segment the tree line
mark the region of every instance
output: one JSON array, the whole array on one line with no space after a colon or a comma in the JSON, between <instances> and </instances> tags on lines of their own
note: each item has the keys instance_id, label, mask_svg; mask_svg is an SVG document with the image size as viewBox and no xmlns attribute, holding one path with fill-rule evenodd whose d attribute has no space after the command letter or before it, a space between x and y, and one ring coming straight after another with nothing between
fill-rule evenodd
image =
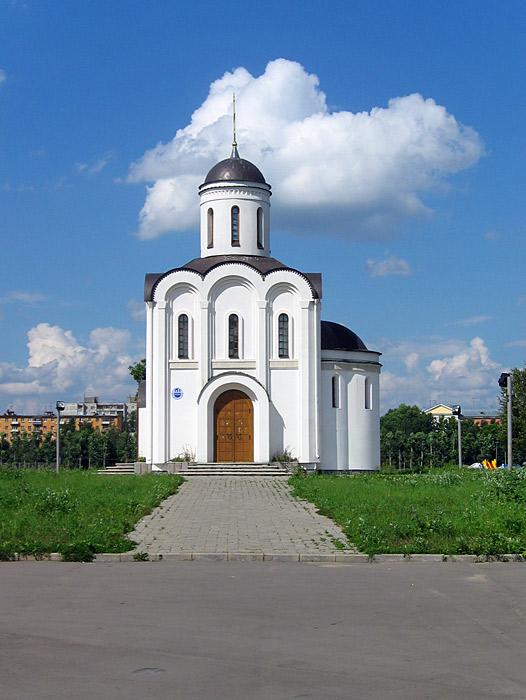
<instances>
[{"instance_id":1,"label":"tree line","mask_svg":"<svg viewBox=\"0 0 526 700\"><path fill-rule=\"evenodd\" d=\"M458 425L456 419L442 419L438 421L415 406L402 405L389 411L380 419L381 450L382 466L401 469L417 469L441 466L447 463L458 463ZM461 423L463 463L468 464L496 458L498 463L505 462L506 436L501 425L495 423L478 425L472 418L463 418Z\"/></svg>"},{"instance_id":2,"label":"tree line","mask_svg":"<svg viewBox=\"0 0 526 700\"><path fill-rule=\"evenodd\" d=\"M458 463L458 424L456 419L442 419L438 421L415 406L402 405L389 411L380 419L381 451L382 466L401 469L414 469L440 466L447 463ZM461 423L463 464L467 465L484 460L497 460L497 464L506 463L507 437L507 389L502 387L499 399L500 407L500 422L477 424L472 418L462 418ZM526 462L526 364L525 367L512 369L512 411L513 461L515 465Z\"/></svg>"},{"instance_id":3,"label":"tree line","mask_svg":"<svg viewBox=\"0 0 526 700\"><path fill-rule=\"evenodd\" d=\"M89 423L83 423L77 431L73 418L60 427L60 454L61 468L104 468L119 462L135 461L137 452L135 417L133 413L129 420L125 421L121 431L112 426L103 433ZM11 445L4 434L0 435L0 465L13 465L31 467L50 467L56 463L56 442L51 432L29 434L25 432L13 435Z\"/></svg>"}]
</instances>

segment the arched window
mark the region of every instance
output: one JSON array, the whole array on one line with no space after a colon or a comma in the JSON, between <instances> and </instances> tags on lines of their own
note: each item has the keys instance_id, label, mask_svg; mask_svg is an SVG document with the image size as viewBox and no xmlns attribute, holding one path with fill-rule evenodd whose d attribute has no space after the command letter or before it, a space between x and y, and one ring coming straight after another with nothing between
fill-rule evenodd
<instances>
[{"instance_id":1,"label":"arched window","mask_svg":"<svg viewBox=\"0 0 526 700\"><path fill-rule=\"evenodd\" d=\"M336 408L340 408L340 387L339 378L336 374L332 378L332 407Z\"/></svg>"},{"instance_id":2,"label":"arched window","mask_svg":"<svg viewBox=\"0 0 526 700\"><path fill-rule=\"evenodd\" d=\"M213 209L209 207L207 214L207 223L208 245L208 249L213 247L214 226L214 222Z\"/></svg>"},{"instance_id":3,"label":"arched window","mask_svg":"<svg viewBox=\"0 0 526 700\"><path fill-rule=\"evenodd\" d=\"M365 380L365 404L364 402L365 409L371 409L372 405L372 399L371 395L372 393L372 389L371 380L367 377Z\"/></svg>"},{"instance_id":4,"label":"arched window","mask_svg":"<svg viewBox=\"0 0 526 700\"><path fill-rule=\"evenodd\" d=\"M183 359L189 359L189 325L188 316L185 314L180 314L178 320L178 358Z\"/></svg>"},{"instance_id":5,"label":"arched window","mask_svg":"<svg viewBox=\"0 0 526 700\"><path fill-rule=\"evenodd\" d=\"M263 211L260 206L257 211L257 246L260 250L264 248L263 239Z\"/></svg>"},{"instance_id":6,"label":"arched window","mask_svg":"<svg viewBox=\"0 0 526 700\"><path fill-rule=\"evenodd\" d=\"M289 319L287 314L283 313L279 315L278 322L278 358L289 358Z\"/></svg>"},{"instance_id":7,"label":"arched window","mask_svg":"<svg viewBox=\"0 0 526 700\"><path fill-rule=\"evenodd\" d=\"M231 246L240 246L239 223L239 207L235 206L231 208Z\"/></svg>"},{"instance_id":8,"label":"arched window","mask_svg":"<svg viewBox=\"0 0 526 700\"><path fill-rule=\"evenodd\" d=\"M229 317L229 347L228 354L229 358L239 358L239 317L235 314L231 314Z\"/></svg>"}]
</instances>

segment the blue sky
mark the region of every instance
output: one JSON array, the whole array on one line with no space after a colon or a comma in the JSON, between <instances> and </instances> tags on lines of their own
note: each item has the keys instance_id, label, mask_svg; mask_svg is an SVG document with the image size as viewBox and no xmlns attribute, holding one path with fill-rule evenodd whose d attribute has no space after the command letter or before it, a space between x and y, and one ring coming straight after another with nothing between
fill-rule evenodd
<instances>
[{"instance_id":1,"label":"blue sky","mask_svg":"<svg viewBox=\"0 0 526 700\"><path fill-rule=\"evenodd\" d=\"M174 268L199 255L197 186L214 162L230 155L229 94L237 89L239 153L255 161L273 186L271 242L273 256L303 271L323 273L324 291L322 317L352 327L371 349L382 351L382 410L404 403L459 403L467 408L495 408L500 371L525 365L526 341L524 105L526 7L520 2L268 2L262 5L172 2L63 2L0 0L0 410L38 411L60 399L77 401L85 394L118 399L135 390L126 366L144 355L143 274Z\"/></svg>"}]
</instances>

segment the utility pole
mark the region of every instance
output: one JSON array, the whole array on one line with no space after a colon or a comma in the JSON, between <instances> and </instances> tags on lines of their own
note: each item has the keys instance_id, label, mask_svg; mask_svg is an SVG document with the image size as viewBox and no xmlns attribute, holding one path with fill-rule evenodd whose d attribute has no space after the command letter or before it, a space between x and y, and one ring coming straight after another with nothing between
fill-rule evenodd
<instances>
[{"instance_id":1,"label":"utility pole","mask_svg":"<svg viewBox=\"0 0 526 700\"><path fill-rule=\"evenodd\" d=\"M56 473L59 474L60 466L60 412L65 409L65 405L63 401L57 401L56 404L57 424L56 433Z\"/></svg>"},{"instance_id":2,"label":"utility pole","mask_svg":"<svg viewBox=\"0 0 526 700\"><path fill-rule=\"evenodd\" d=\"M508 469L512 469L513 464L512 445L512 373L506 372L500 375L498 382L501 388L506 388L507 398L507 465Z\"/></svg>"},{"instance_id":3,"label":"utility pole","mask_svg":"<svg viewBox=\"0 0 526 700\"><path fill-rule=\"evenodd\" d=\"M459 469L462 469L463 464L462 453L462 444L461 421L461 407L458 405L452 407L452 414L457 417L458 431L458 457Z\"/></svg>"}]
</instances>

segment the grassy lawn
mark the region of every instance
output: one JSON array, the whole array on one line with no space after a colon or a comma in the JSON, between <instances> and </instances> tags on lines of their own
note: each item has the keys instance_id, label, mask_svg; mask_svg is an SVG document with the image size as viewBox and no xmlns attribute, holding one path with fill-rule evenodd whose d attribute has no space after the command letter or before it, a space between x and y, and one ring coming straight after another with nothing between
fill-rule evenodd
<instances>
[{"instance_id":1,"label":"grassy lawn","mask_svg":"<svg viewBox=\"0 0 526 700\"><path fill-rule=\"evenodd\" d=\"M341 526L349 539L361 551L369 554L382 553L430 553L487 555L509 553L522 554L526 553L526 468L511 471L501 470L488 472L458 471L442 469L422 474L358 474L350 476L293 476L294 495L304 498L315 504L321 513L328 516Z\"/></svg>"},{"instance_id":2,"label":"grassy lawn","mask_svg":"<svg viewBox=\"0 0 526 700\"><path fill-rule=\"evenodd\" d=\"M175 492L183 480L178 476L169 475L121 476L99 476L92 471L65 471L58 475L50 470L37 472L27 469L1 468L0 473L0 559L10 559L14 553L38 554L60 552L65 559L88 560L97 552L121 552L133 549L134 543L126 537L137 521L147 514L166 497Z\"/></svg>"}]
</instances>

